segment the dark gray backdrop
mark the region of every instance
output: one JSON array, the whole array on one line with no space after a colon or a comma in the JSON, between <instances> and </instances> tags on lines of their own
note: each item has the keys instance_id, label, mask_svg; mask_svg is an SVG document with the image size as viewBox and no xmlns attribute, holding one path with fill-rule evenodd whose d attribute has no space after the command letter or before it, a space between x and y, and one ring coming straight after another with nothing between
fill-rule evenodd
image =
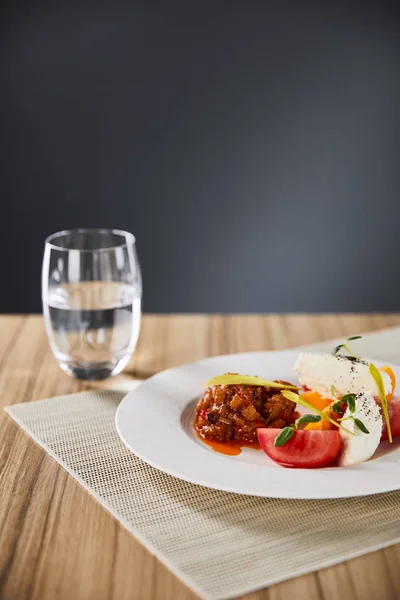
<instances>
[{"instance_id":1,"label":"dark gray backdrop","mask_svg":"<svg viewBox=\"0 0 400 600\"><path fill-rule=\"evenodd\" d=\"M144 278L146 311L367 311L400 309L399 261L400 171L400 24L397 3L281 2L120 4L110 3L54 3L52 8L36 3L10 4L1 19L0 119L1 176L0 311L40 311L40 268L43 239L53 231L69 227L106 226L125 228L136 234Z\"/></svg>"}]
</instances>

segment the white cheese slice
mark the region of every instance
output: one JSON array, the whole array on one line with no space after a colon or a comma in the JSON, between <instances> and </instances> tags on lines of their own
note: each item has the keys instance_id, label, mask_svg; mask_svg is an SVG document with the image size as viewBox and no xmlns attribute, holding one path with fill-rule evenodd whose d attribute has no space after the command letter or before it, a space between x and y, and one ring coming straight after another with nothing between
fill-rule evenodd
<instances>
[{"instance_id":1,"label":"white cheese slice","mask_svg":"<svg viewBox=\"0 0 400 600\"><path fill-rule=\"evenodd\" d=\"M294 367L294 369L298 375L300 383L310 389L317 392L324 398L333 400L335 399L331 390L332 385L336 389L339 397L349 393L359 393L371 390L374 396L378 396L378 390L374 379L369 371L369 366L367 362L342 355L323 355L307 353L301 353ZM381 372L383 382L386 396L393 391L390 377L387 373Z\"/></svg>"},{"instance_id":2,"label":"white cheese slice","mask_svg":"<svg viewBox=\"0 0 400 600\"><path fill-rule=\"evenodd\" d=\"M379 408L373 396L371 391L358 393L355 400L355 410L352 414L348 408L344 414L342 424L347 429L354 435L339 429L340 434L342 438L342 448L338 460L339 466L350 466L368 460L375 452L380 442L383 423ZM360 420L369 432L368 434L362 432L353 419L345 419L351 416Z\"/></svg>"}]
</instances>

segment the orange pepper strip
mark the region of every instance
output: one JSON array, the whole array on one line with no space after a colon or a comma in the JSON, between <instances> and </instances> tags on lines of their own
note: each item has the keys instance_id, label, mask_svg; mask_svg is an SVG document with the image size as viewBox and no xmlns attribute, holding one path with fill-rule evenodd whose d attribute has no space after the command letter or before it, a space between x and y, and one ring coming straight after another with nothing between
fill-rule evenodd
<instances>
[{"instance_id":1,"label":"orange pepper strip","mask_svg":"<svg viewBox=\"0 0 400 600\"><path fill-rule=\"evenodd\" d=\"M386 365L378 369L388 374L391 380L392 388L392 392L386 396L387 400L390 401L393 396L394 391L396 386L396 377L393 371L390 366Z\"/></svg>"},{"instance_id":2,"label":"orange pepper strip","mask_svg":"<svg viewBox=\"0 0 400 600\"><path fill-rule=\"evenodd\" d=\"M334 425L326 419L322 419L318 422L314 423L308 423L304 430L326 430L337 429ZM322 411L323 412L336 421L343 416L333 411L333 406L337 401L329 401L329 405L325 407ZM304 394L301 395L304 396Z\"/></svg>"},{"instance_id":3,"label":"orange pepper strip","mask_svg":"<svg viewBox=\"0 0 400 600\"><path fill-rule=\"evenodd\" d=\"M307 391L301 392L301 396L314 407L321 411L325 408L330 405L332 401L328 399L323 398L318 392L312 391Z\"/></svg>"}]
</instances>

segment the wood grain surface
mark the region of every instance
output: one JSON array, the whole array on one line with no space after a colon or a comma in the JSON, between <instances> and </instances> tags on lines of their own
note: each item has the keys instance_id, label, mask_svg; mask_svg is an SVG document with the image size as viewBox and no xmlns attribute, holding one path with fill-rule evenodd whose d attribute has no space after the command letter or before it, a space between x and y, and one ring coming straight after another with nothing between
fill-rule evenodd
<instances>
[{"instance_id":1,"label":"wood grain surface","mask_svg":"<svg viewBox=\"0 0 400 600\"><path fill-rule=\"evenodd\" d=\"M0 598L8 600L87 600L194 600L197 596L189 590L103 509L80 486L1 411L0 416ZM90 384L73 379L60 370L50 351L41 316L0 316L0 401L2 406L80 391L92 387L115 387L137 378L143 379L163 369L208 356L239 351L278 349L392 326L400 324L400 315L255 315L249 316L161 315L144 317L137 351L124 373L109 381ZM400 544L245 596L246 600L322 600L339 598L343 600L397 600L400 596Z\"/></svg>"}]
</instances>

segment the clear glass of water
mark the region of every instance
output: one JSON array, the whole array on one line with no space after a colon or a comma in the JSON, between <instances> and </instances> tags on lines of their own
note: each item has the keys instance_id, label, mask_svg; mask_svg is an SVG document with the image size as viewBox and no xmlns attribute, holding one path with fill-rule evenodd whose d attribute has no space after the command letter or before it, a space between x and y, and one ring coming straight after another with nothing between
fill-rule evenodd
<instances>
[{"instance_id":1,"label":"clear glass of water","mask_svg":"<svg viewBox=\"0 0 400 600\"><path fill-rule=\"evenodd\" d=\"M82 379L102 379L116 374L123 370L134 352L140 331L142 284L134 236L127 232L111 229L76 229L53 234L46 239L42 272L42 297L45 325L52 351L61 368L67 373Z\"/></svg>"}]
</instances>

